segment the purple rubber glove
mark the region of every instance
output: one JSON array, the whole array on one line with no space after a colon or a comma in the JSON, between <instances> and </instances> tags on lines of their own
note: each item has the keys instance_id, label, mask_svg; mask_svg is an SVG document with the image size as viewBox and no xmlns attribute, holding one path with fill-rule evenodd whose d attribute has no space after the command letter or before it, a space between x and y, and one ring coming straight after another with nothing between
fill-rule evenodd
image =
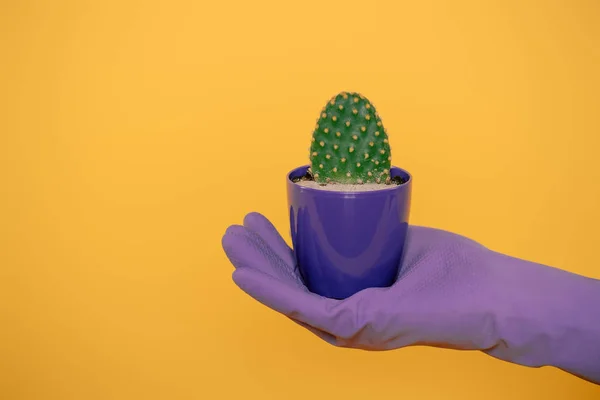
<instances>
[{"instance_id":1,"label":"purple rubber glove","mask_svg":"<svg viewBox=\"0 0 600 400\"><path fill-rule=\"evenodd\" d=\"M234 225L227 229L222 242L224 250L235 268L232 279L244 291L259 302L292 319L332 345L370 350L389 350L415 345L421 345L464 350L479 350L499 359L529 367L553 366L593 383L600 384L600 281L546 266L514 258L492 251L469 239L449 232L430 228L413 226L409 228L406 251L397 281L392 287L366 289L345 300L335 300L315 295L306 289L297 271L292 251L270 222L260 214L252 213L246 216L243 226Z\"/></svg>"}]
</instances>

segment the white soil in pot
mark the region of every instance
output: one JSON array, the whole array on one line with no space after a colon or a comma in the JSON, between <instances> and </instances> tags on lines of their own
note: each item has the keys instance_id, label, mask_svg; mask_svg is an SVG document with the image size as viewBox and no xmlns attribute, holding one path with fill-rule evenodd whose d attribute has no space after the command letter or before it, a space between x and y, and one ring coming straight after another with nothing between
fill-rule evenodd
<instances>
[{"instance_id":1,"label":"white soil in pot","mask_svg":"<svg viewBox=\"0 0 600 400\"><path fill-rule=\"evenodd\" d=\"M389 189L397 184L379 184L375 183L355 184L327 184L323 186L316 182L312 181L300 181L295 184L305 187L321 190L329 191L352 192L365 192Z\"/></svg>"}]
</instances>

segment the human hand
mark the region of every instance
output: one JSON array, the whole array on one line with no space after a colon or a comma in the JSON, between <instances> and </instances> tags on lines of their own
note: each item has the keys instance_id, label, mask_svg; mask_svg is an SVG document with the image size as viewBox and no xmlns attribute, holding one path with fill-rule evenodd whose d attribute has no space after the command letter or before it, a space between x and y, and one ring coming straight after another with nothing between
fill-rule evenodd
<instances>
[{"instance_id":1,"label":"human hand","mask_svg":"<svg viewBox=\"0 0 600 400\"><path fill-rule=\"evenodd\" d=\"M486 249L473 241L451 233L423 227L410 227L407 239L404 261L395 284L388 288L371 288L364 290L345 300L334 300L311 293L304 285L295 263L292 251L269 221L260 214L251 213L244 219L244 226L230 226L223 239L224 250L236 269L233 274L233 280L241 289L263 304L289 317L307 328L321 338L336 346L378 350L397 348L417 344L424 344L451 348L474 349L488 348L493 344L489 337L489 311L481 301L489 298L489 289L480 285L486 279L485 263Z\"/></svg>"},{"instance_id":2,"label":"human hand","mask_svg":"<svg viewBox=\"0 0 600 400\"><path fill-rule=\"evenodd\" d=\"M304 285L296 267L292 251L270 222L257 212L246 215L243 226L234 225L228 228L222 240L223 248L235 268L232 279L242 290L261 303L290 318L332 345L369 350L388 350L414 345L422 345L465 350L480 350L501 359L528 366L552 365L579 375L600 379L600 326L589 321L600 321L600 313L586 302L600 299L598 281L554 268L509 257L493 251L472 240L456 234L432 228L413 226L409 228L405 252L396 282L391 287L365 289L344 300L334 300L311 293ZM568 329L579 329L575 335L567 336Z\"/></svg>"}]
</instances>

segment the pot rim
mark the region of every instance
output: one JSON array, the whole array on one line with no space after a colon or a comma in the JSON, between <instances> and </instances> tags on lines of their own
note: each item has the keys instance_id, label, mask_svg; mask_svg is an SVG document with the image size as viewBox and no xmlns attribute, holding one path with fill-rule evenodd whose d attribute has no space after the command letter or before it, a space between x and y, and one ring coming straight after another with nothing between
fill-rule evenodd
<instances>
[{"instance_id":1,"label":"pot rim","mask_svg":"<svg viewBox=\"0 0 600 400\"><path fill-rule=\"evenodd\" d=\"M390 169L390 176L404 175L407 179L406 181L401 184L389 187L384 189L365 191L332 191L319 189L298 185L292 181L292 176L296 176L301 171L306 171L310 166L308 163L294 168L286 174L286 181L288 186L293 187L297 190L315 195L341 197L354 197L371 196L386 195L391 192L404 190L412 184L412 175L405 169L392 165Z\"/></svg>"}]
</instances>

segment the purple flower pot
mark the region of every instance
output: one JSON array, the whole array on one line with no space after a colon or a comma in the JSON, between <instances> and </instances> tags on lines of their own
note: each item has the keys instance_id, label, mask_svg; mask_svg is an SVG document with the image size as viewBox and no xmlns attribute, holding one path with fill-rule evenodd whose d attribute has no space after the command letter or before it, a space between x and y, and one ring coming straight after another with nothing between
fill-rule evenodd
<instances>
[{"instance_id":1,"label":"purple flower pot","mask_svg":"<svg viewBox=\"0 0 600 400\"><path fill-rule=\"evenodd\" d=\"M304 176L309 166L305 165L292 170L287 176L287 191L292 243L297 265L304 282L310 291L323 296L336 299L344 299L363 289L371 287L387 287L393 284L397 276L404 248L409 219L411 195L412 179L408 172L396 167L390 169L391 178L401 176L406 181L399 185L392 185L388 188L374 191L356 192L337 192L305 187L294 183L293 179Z\"/></svg>"}]
</instances>

